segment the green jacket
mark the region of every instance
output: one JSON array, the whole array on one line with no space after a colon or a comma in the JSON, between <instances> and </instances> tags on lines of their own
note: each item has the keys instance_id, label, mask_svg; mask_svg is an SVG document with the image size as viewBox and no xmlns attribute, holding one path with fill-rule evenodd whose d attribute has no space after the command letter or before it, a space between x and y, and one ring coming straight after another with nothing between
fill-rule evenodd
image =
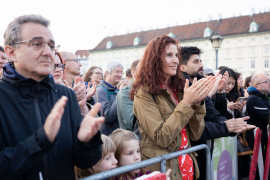
<instances>
[{"instance_id":1,"label":"green jacket","mask_svg":"<svg viewBox=\"0 0 270 180\"><path fill-rule=\"evenodd\" d=\"M131 85L122 88L117 95L116 99L117 107L117 114L120 128L128 130L133 131L133 121L134 117L133 110L133 101L131 101L130 96L130 92L132 84L129 84Z\"/></svg>"}]
</instances>

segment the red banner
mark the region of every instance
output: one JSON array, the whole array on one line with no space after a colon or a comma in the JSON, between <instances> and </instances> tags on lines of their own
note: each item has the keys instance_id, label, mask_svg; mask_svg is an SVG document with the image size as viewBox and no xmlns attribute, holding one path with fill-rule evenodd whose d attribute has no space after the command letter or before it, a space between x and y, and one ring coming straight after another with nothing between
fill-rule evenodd
<instances>
[{"instance_id":1,"label":"red banner","mask_svg":"<svg viewBox=\"0 0 270 180\"><path fill-rule=\"evenodd\" d=\"M249 180L255 180L256 174L257 165L258 161L258 157L260 146L261 138L262 134L262 130L258 128L257 127L256 134L254 144L253 154L251 164L250 172L249 176Z\"/></svg>"}]
</instances>

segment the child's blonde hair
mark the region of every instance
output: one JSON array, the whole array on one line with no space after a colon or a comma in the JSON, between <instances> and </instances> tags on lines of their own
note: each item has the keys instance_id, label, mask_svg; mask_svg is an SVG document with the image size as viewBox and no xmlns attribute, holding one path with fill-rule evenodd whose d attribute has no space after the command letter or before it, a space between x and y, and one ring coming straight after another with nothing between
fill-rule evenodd
<instances>
[{"instance_id":1,"label":"child's blonde hair","mask_svg":"<svg viewBox=\"0 0 270 180\"><path fill-rule=\"evenodd\" d=\"M126 151L128 147L125 146L125 141L136 140L138 140L140 147L140 141L135 133L132 132L127 130L121 129L116 129L116 130L112 132L113 133L109 136L114 142L116 147L115 156L115 157L118 161L118 163L122 154ZM122 180L129 179L127 180L133 179L133 175L129 172L124 174L118 175L118 179L121 180ZM142 168L140 169L142 174L146 174L146 169L144 168Z\"/></svg>"},{"instance_id":2,"label":"child's blonde hair","mask_svg":"<svg viewBox=\"0 0 270 180\"><path fill-rule=\"evenodd\" d=\"M101 136L102 142L103 140L102 149L102 159L99 160L97 164L100 163L100 162L107 154L112 152L115 153L116 149L116 147L113 141L107 136L102 134ZM75 176L76 180L82 178L98 173L100 172L95 172L95 171L93 167L88 169L82 169L75 166L74 168L75 174Z\"/></svg>"}]
</instances>

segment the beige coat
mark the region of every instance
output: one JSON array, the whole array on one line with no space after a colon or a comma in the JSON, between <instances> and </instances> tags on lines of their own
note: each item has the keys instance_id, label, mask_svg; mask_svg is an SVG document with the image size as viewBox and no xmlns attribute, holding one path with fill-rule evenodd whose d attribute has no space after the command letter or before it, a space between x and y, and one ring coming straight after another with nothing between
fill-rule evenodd
<instances>
[{"instance_id":1,"label":"beige coat","mask_svg":"<svg viewBox=\"0 0 270 180\"><path fill-rule=\"evenodd\" d=\"M159 156L173 152L178 151L181 145L181 131L185 126L188 139L188 147L190 147L190 139L196 141L201 137L204 127L204 117L206 113L205 105L188 107L185 103L181 102L176 106L173 102L168 91L164 89L161 94L155 95L155 102L152 95L149 91L149 87L141 87L134 98L134 102L133 111L138 120L139 129L142 137L141 144L141 152L142 160L144 160ZM171 169L172 171L170 176L172 180L181 180L182 176L179 167L178 158L167 160L166 169ZM195 152L188 155L193 159L195 172L194 179L199 178L199 171L195 156L197 155ZM160 162L149 167L149 171L160 171ZM182 100L183 94L179 92L177 95L179 100Z\"/></svg>"}]
</instances>

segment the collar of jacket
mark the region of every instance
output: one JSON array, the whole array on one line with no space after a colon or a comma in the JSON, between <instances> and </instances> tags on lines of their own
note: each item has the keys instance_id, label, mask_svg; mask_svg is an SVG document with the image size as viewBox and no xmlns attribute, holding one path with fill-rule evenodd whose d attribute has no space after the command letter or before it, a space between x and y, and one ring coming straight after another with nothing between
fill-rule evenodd
<instances>
[{"instance_id":1,"label":"collar of jacket","mask_svg":"<svg viewBox=\"0 0 270 180\"><path fill-rule=\"evenodd\" d=\"M112 86L109 86L106 81L105 83L105 80L101 80L99 86L103 86L104 87L108 90L111 91L118 91L117 86L116 89Z\"/></svg>"},{"instance_id":2,"label":"collar of jacket","mask_svg":"<svg viewBox=\"0 0 270 180\"><path fill-rule=\"evenodd\" d=\"M248 87L248 89L247 89L249 94L251 94L249 95L253 94L262 98L267 99L268 99L267 96L267 95L262 94L259 90L254 87L250 86L252 87Z\"/></svg>"},{"instance_id":3,"label":"collar of jacket","mask_svg":"<svg viewBox=\"0 0 270 180\"><path fill-rule=\"evenodd\" d=\"M2 80L3 80L17 87L31 87L35 85L37 85L37 83L40 83L40 85L53 89L55 92L56 90L56 85L53 78L51 74L47 76L42 80L38 82L33 79L29 78L26 78L19 74L15 69L14 65L12 63L8 63L3 67L3 71Z\"/></svg>"}]
</instances>

